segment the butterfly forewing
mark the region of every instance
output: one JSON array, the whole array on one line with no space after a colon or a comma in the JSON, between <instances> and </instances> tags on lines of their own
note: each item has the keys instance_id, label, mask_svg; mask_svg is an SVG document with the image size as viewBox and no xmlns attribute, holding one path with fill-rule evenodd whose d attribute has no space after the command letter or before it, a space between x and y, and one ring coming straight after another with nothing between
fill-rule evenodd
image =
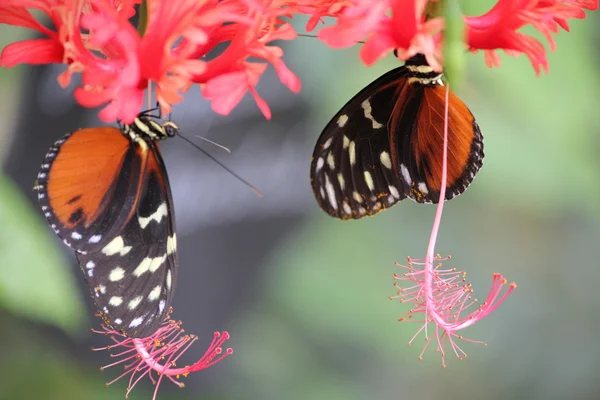
<instances>
[{"instance_id":1,"label":"butterfly forewing","mask_svg":"<svg viewBox=\"0 0 600 400\"><path fill-rule=\"evenodd\" d=\"M316 144L311 165L311 182L314 194L321 208L332 216L343 219L356 219L379 212L406 197L403 183L393 171L393 157L390 150L387 124L403 84L405 71L399 68L389 72L368 86L349 101L324 129Z\"/></svg>"},{"instance_id":2,"label":"butterfly forewing","mask_svg":"<svg viewBox=\"0 0 600 400\"><path fill-rule=\"evenodd\" d=\"M79 252L94 251L104 246L118 232L122 230L134 210L133 204L141 188L138 183L145 163L145 154L141 157L134 157L134 148L119 129L107 127L83 129L67 135L55 143L46 156L37 180L38 200L43 211L51 226L67 245Z\"/></svg>"}]
</instances>

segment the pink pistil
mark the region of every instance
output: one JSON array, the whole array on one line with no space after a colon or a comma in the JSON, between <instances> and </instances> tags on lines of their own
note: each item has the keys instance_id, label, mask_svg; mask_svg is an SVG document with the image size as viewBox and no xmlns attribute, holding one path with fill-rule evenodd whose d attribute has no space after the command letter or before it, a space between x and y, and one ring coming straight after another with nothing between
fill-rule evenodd
<instances>
[{"instance_id":1,"label":"pink pistil","mask_svg":"<svg viewBox=\"0 0 600 400\"><path fill-rule=\"evenodd\" d=\"M119 360L101 368L103 370L120 364L124 364L125 371L119 376L107 384L107 386L130 374L126 397L140 380L147 375L156 388L152 400L156 399L159 386L164 376L168 377L170 381L180 387L184 387L183 383L177 380L181 376L186 376L190 373L205 369L219 362L232 353L233 349L227 348L224 352L222 346L229 337L228 332L215 332L212 340L204 355L192 365L176 368L176 362L198 338L196 335L185 334L181 326L181 321L176 322L169 319L152 335L145 338L130 338L109 327L102 325L102 330L92 330L93 332L109 336L116 343L102 348L93 348L94 351L106 350L111 351L120 348L125 349L121 352L109 354L111 358L120 358ZM152 375L153 371L159 375L157 379Z\"/></svg>"},{"instance_id":2,"label":"pink pistil","mask_svg":"<svg viewBox=\"0 0 600 400\"><path fill-rule=\"evenodd\" d=\"M443 262L451 257L442 258L438 255L434 256L434 250L441 220L444 203L447 175L447 154L448 128L446 121L444 130L444 139L443 162L440 196L425 259L413 259L408 257L408 265L395 264L408 270L402 274L394 274L395 284L398 293L389 299L400 299L400 302L412 303L413 307L398 320L417 322L423 324L408 343L409 347L421 332L424 332L426 343L419 357L420 360L434 338L442 358L442 366L446 367L444 346L449 343L458 360L466 357L466 353L457 345L455 339L486 345L484 342L466 339L457 332L474 324L494 311L516 287L516 283L511 283L502 295L502 291L508 281L499 273L493 273L492 286L485 301L481 303L472 297L472 285L465 280L466 273L455 269L442 269ZM445 120L448 121L448 101L449 87L446 93ZM431 336L428 330L429 323L435 323L435 333ZM407 287L401 287L397 281L409 282L413 285ZM423 314L424 318L418 321L413 318L417 314Z\"/></svg>"}]
</instances>

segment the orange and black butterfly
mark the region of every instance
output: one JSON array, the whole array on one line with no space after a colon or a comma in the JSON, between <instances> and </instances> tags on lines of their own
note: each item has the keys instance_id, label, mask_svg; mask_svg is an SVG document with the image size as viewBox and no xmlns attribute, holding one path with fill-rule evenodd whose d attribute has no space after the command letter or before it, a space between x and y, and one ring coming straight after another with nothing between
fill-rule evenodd
<instances>
[{"instance_id":1,"label":"orange and black butterfly","mask_svg":"<svg viewBox=\"0 0 600 400\"><path fill-rule=\"evenodd\" d=\"M420 203L438 203L441 186L445 101L446 89L442 81L443 74L435 72L427 63L423 55L418 54L406 61L404 65L385 74L363 89L346 104L326 126L316 144L311 165L311 182L314 194L321 208L331 216L342 219L358 219L381 211L408 197ZM469 109L453 92L449 93L448 146L448 172L445 198L450 199L462 193L471 183L483 162L483 138L478 125Z\"/></svg>"},{"instance_id":2,"label":"orange and black butterfly","mask_svg":"<svg viewBox=\"0 0 600 400\"><path fill-rule=\"evenodd\" d=\"M38 175L37 187L39 203L49 223L59 237L76 252L76 256L86 279L91 296L104 320L109 326L131 337L145 337L155 332L168 313L173 296L178 269L173 201L166 170L158 146L158 141L178 134L178 128L173 122L159 123L158 118L147 113L139 114L132 124L120 127L101 127L81 129L69 134L57 141L49 151Z\"/></svg>"}]
</instances>

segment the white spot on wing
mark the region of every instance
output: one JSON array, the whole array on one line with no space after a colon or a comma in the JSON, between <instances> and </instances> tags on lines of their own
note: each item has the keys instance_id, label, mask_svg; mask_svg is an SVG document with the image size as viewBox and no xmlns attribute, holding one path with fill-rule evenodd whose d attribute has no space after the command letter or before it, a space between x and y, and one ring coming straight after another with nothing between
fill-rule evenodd
<instances>
[{"instance_id":1,"label":"white spot on wing","mask_svg":"<svg viewBox=\"0 0 600 400\"><path fill-rule=\"evenodd\" d=\"M321 157L317 160L316 171L317 172L323 167L324 163L324 159Z\"/></svg>"},{"instance_id":2,"label":"white spot on wing","mask_svg":"<svg viewBox=\"0 0 600 400\"><path fill-rule=\"evenodd\" d=\"M136 268L133 273L136 277L138 277L148 271L153 259L148 257L145 257Z\"/></svg>"},{"instance_id":3,"label":"white spot on wing","mask_svg":"<svg viewBox=\"0 0 600 400\"><path fill-rule=\"evenodd\" d=\"M167 241L167 255L169 255L175 252L177 247L176 242L176 234L173 234L173 236L169 237Z\"/></svg>"},{"instance_id":4,"label":"white spot on wing","mask_svg":"<svg viewBox=\"0 0 600 400\"><path fill-rule=\"evenodd\" d=\"M371 175L369 171L364 171L364 176L365 182L370 190L373 191L374 189L374 183Z\"/></svg>"},{"instance_id":5,"label":"white spot on wing","mask_svg":"<svg viewBox=\"0 0 600 400\"><path fill-rule=\"evenodd\" d=\"M103 235L93 235L88 239L88 243L97 243L101 240L102 236Z\"/></svg>"},{"instance_id":6,"label":"white spot on wing","mask_svg":"<svg viewBox=\"0 0 600 400\"><path fill-rule=\"evenodd\" d=\"M424 194L428 194L429 192L427 186L425 182L420 182L418 185L418 190Z\"/></svg>"},{"instance_id":7,"label":"white spot on wing","mask_svg":"<svg viewBox=\"0 0 600 400\"><path fill-rule=\"evenodd\" d=\"M404 164L401 164L400 167L401 173L405 181L410 185L412 184L412 180L410 176L410 174L407 168Z\"/></svg>"},{"instance_id":8,"label":"white spot on wing","mask_svg":"<svg viewBox=\"0 0 600 400\"><path fill-rule=\"evenodd\" d=\"M149 271L153 273L162 265L166 259L166 255L162 255L164 256L153 258L147 257L143 259L133 272L134 276L138 277L145 273ZM168 243L167 246L168 248Z\"/></svg>"},{"instance_id":9,"label":"white spot on wing","mask_svg":"<svg viewBox=\"0 0 600 400\"><path fill-rule=\"evenodd\" d=\"M75 231L71 233L71 238L75 240L78 240L82 238L82 235L77 232L75 232Z\"/></svg>"},{"instance_id":10,"label":"white spot on wing","mask_svg":"<svg viewBox=\"0 0 600 400\"><path fill-rule=\"evenodd\" d=\"M124 269L120 267L116 267L110 272L109 276L109 280L113 282L115 282L121 280L125 275L125 271Z\"/></svg>"},{"instance_id":11,"label":"white spot on wing","mask_svg":"<svg viewBox=\"0 0 600 400\"><path fill-rule=\"evenodd\" d=\"M116 307L122 304L122 298L118 296L112 296L109 301L109 305Z\"/></svg>"},{"instance_id":12,"label":"white spot on wing","mask_svg":"<svg viewBox=\"0 0 600 400\"><path fill-rule=\"evenodd\" d=\"M352 210L348 203L345 200L343 203L343 208L346 213L347 214L351 215L352 214Z\"/></svg>"},{"instance_id":13,"label":"white spot on wing","mask_svg":"<svg viewBox=\"0 0 600 400\"><path fill-rule=\"evenodd\" d=\"M114 321L115 324L119 324L119 326L122 322L123 321L119 318L116 318Z\"/></svg>"},{"instance_id":14,"label":"white spot on wing","mask_svg":"<svg viewBox=\"0 0 600 400\"><path fill-rule=\"evenodd\" d=\"M164 263L166 259L166 255L165 255L161 257L157 257L153 259L152 260L149 267L149 271L152 273L153 273Z\"/></svg>"},{"instance_id":15,"label":"white spot on wing","mask_svg":"<svg viewBox=\"0 0 600 400\"><path fill-rule=\"evenodd\" d=\"M349 145L350 142L348 137L345 134L343 137L343 149L347 149Z\"/></svg>"},{"instance_id":16,"label":"white spot on wing","mask_svg":"<svg viewBox=\"0 0 600 400\"><path fill-rule=\"evenodd\" d=\"M343 175L340 173L338 173L337 177L339 185L340 185L341 190L344 190L345 188L345 181Z\"/></svg>"},{"instance_id":17,"label":"white spot on wing","mask_svg":"<svg viewBox=\"0 0 600 400\"><path fill-rule=\"evenodd\" d=\"M106 292L106 287L103 285L99 285L98 288L99 286L99 290L101 294L105 294Z\"/></svg>"},{"instance_id":18,"label":"white spot on wing","mask_svg":"<svg viewBox=\"0 0 600 400\"><path fill-rule=\"evenodd\" d=\"M150 293L149 292L148 298L150 301L154 301L158 299L160 297L161 289L162 289L161 285L157 285L159 286L154 287Z\"/></svg>"},{"instance_id":19,"label":"white spot on wing","mask_svg":"<svg viewBox=\"0 0 600 400\"><path fill-rule=\"evenodd\" d=\"M379 129L383 127L383 125L377 121L376 121L372 115L372 108L369 99L368 99L364 101L361 105L364 111L365 118L369 119L372 123L373 130L374 129Z\"/></svg>"},{"instance_id":20,"label":"white spot on wing","mask_svg":"<svg viewBox=\"0 0 600 400\"><path fill-rule=\"evenodd\" d=\"M332 152L329 152L328 156L327 157L327 162L330 169L333 170L335 169L335 164L334 157Z\"/></svg>"},{"instance_id":21,"label":"white spot on wing","mask_svg":"<svg viewBox=\"0 0 600 400\"><path fill-rule=\"evenodd\" d=\"M328 196L328 197L330 204L334 210L337 210L338 208L336 200L335 192L334 188L329 179L327 175L326 176L325 186Z\"/></svg>"},{"instance_id":22,"label":"white spot on wing","mask_svg":"<svg viewBox=\"0 0 600 400\"><path fill-rule=\"evenodd\" d=\"M357 203L361 203L363 202L363 198L362 197L358 192L354 191L352 195L355 201L359 202Z\"/></svg>"},{"instance_id":23,"label":"white spot on wing","mask_svg":"<svg viewBox=\"0 0 600 400\"><path fill-rule=\"evenodd\" d=\"M161 300L159 303L159 312L162 313L166 304L165 300Z\"/></svg>"},{"instance_id":24,"label":"white spot on wing","mask_svg":"<svg viewBox=\"0 0 600 400\"><path fill-rule=\"evenodd\" d=\"M143 317L138 317L131 321L131 323L129 325L130 328L134 328L139 326L141 325L143 321Z\"/></svg>"},{"instance_id":25,"label":"white spot on wing","mask_svg":"<svg viewBox=\"0 0 600 400\"><path fill-rule=\"evenodd\" d=\"M88 261L86 264L86 268L91 269L95 267L95 263L92 261Z\"/></svg>"},{"instance_id":26,"label":"white spot on wing","mask_svg":"<svg viewBox=\"0 0 600 400\"><path fill-rule=\"evenodd\" d=\"M124 239L120 236L118 236L115 238L102 249L102 253L108 256L111 256L118 253L122 256L127 254L131 250L132 246L125 246Z\"/></svg>"},{"instance_id":27,"label":"white spot on wing","mask_svg":"<svg viewBox=\"0 0 600 400\"><path fill-rule=\"evenodd\" d=\"M389 188L390 192L393 197L398 198L400 197L400 195L396 187L391 185L387 188Z\"/></svg>"},{"instance_id":28,"label":"white spot on wing","mask_svg":"<svg viewBox=\"0 0 600 400\"><path fill-rule=\"evenodd\" d=\"M167 273L166 280L166 284L168 289L171 289L172 281L172 277L171 270L168 270Z\"/></svg>"},{"instance_id":29,"label":"white spot on wing","mask_svg":"<svg viewBox=\"0 0 600 400\"><path fill-rule=\"evenodd\" d=\"M333 139L332 137L328 139L323 145L323 150L328 149L331 144Z\"/></svg>"},{"instance_id":30,"label":"white spot on wing","mask_svg":"<svg viewBox=\"0 0 600 400\"><path fill-rule=\"evenodd\" d=\"M343 128L346 124L347 123L349 118L348 115L344 114L341 114L337 121L337 125L341 128Z\"/></svg>"},{"instance_id":31,"label":"white spot on wing","mask_svg":"<svg viewBox=\"0 0 600 400\"><path fill-rule=\"evenodd\" d=\"M154 220L159 223L162 219L162 218L167 216L167 205L164 201L161 205L159 205L155 212L148 217L140 217L139 216L138 221L142 229L145 229L148 224L153 220Z\"/></svg>"},{"instance_id":32,"label":"white spot on wing","mask_svg":"<svg viewBox=\"0 0 600 400\"><path fill-rule=\"evenodd\" d=\"M392 163L389 155L386 151L382 151L380 155L380 162L388 169L392 169Z\"/></svg>"},{"instance_id":33,"label":"white spot on wing","mask_svg":"<svg viewBox=\"0 0 600 400\"><path fill-rule=\"evenodd\" d=\"M356 164L356 160L355 143L356 142L352 141L349 144L349 157L350 165L352 166Z\"/></svg>"},{"instance_id":34,"label":"white spot on wing","mask_svg":"<svg viewBox=\"0 0 600 400\"><path fill-rule=\"evenodd\" d=\"M143 298L142 296L137 296L128 303L128 306L129 310L133 310L139 305Z\"/></svg>"}]
</instances>

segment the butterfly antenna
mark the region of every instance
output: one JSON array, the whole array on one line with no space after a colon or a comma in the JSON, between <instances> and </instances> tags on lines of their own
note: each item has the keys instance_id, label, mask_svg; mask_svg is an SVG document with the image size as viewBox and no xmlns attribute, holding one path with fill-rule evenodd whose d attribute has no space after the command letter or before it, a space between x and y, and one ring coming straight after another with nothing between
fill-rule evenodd
<instances>
[{"instance_id":1,"label":"butterfly antenna","mask_svg":"<svg viewBox=\"0 0 600 400\"><path fill-rule=\"evenodd\" d=\"M213 145L222 149L228 153L231 153L231 150L227 147L204 137L198 135L194 135L194 137L201 139Z\"/></svg>"},{"instance_id":2,"label":"butterfly antenna","mask_svg":"<svg viewBox=\"0 0 600 400\"><path fill-rule=\"evenodd\" d=\"M177 135L190 144L200 151L217 164L223 168L241 182L250 188L258 197L262 197L262 192L257 188L227 167L203 149L186 137L178 133Z\"/></svg>"}]
</instances>

